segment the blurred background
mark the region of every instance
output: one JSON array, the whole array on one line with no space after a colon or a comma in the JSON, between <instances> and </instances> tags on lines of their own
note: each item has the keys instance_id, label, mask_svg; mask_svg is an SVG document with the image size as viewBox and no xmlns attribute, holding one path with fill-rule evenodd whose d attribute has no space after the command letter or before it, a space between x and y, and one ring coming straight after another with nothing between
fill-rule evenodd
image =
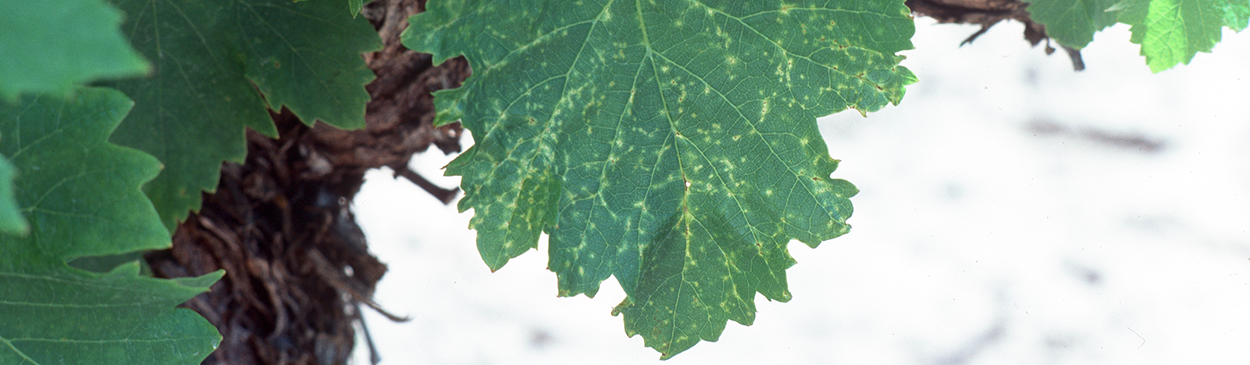
<instances>
[{"instance_id":1,"label":"blurred background","mask_svg":"<svg viewBox=\"0 0 1250 365\"><path fill-rule=\"evenodd\" d=\"M899 105L862 117L852 110L818 120L832 156L843 161L834 175L858 185L851 233L812 249L796 241L789 247L798 264L788 271L792 300L788 303L769 302L759 295L757 322L748 328L731 321L718 342L703 342L663 364L1250 364L1250 163L1250 35L1227 32L1211 54L1199 53L1189 65L1152 75L1122 24L1099 33L1083 53L1087 70L1077 73L1062 50L1051 56L1023 41L1020 23L1002 22L968 46L958 45L980 27L934 24L930 18L918 18L914 46L903 63L920 77ZM374 254L391 267L374 296L390 312L411 317L410 323L394 323L366 308L365 321L384 364L660 364L658 352L644 347L641 337L626 338L620 318L609 314L625 295L611 278L595 298L556 298L556 274L546 270L545 236L537 252L523 254L493 275L479 257L468 224L471 212L460 213L387 170L371 172L353 207ZM432 152L414 157L412 169L448 189L460 183L438 170L454 157ZM354 363L368 365L369 355L361 337Z\"/></svg>"}]
</instances>

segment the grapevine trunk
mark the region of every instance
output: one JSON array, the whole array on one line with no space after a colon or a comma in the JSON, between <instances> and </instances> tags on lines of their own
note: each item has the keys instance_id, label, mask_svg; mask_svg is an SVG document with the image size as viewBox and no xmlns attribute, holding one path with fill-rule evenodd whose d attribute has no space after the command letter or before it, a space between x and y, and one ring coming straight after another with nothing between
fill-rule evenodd
<instances>
[{"instance_id":1,"label":"grapevine trunk","mask_svg":"<svg viewBox=\"0 0 1250 365\"><path fill-rule=\"evenodd\" d=\"M412 155L433 145L445 153L459 152L459 124L434 128L431 91L457 87L469 73L467 63L458 59L433 68L429 56L403 49L397 38L407 24L407 17L421 10L425 1L391 0L371 3L363 13L381 33L386 48L364 57L379 78L367 86L373 100L368 105L366 130L342 131L321 123L309 129L287 111L271 114L281 135L276 141L248 130L248 154L245 164L225 163L216 193L204 195L203 208L177 227L173 249L149 253L146 257L157 277L193 277L225 268L226 276L205 293L184 304L212 322L224 337L220 346L204 364L344 364L352 352L361 310L369 310L373 290L387 266L369 253L366 241L350 210L350 202L362 185L365 171L386 166L448 202L457 192L439 189L406 168Z\"/></svg>"}]
</instances>

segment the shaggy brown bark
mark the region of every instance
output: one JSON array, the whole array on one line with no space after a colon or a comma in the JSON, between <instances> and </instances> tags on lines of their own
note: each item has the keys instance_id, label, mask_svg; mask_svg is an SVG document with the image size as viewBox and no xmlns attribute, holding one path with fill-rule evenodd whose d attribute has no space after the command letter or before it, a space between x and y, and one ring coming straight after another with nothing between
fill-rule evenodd
<instances>
[{"instance_id":1,"label":"shaggy brown bark","mask_svg":"<svg viewBox=\"0 0 1250 365\"><path fill-rule=\"evenodd\" d=\"M275 140L248 131L248 156L244 164L225 163L217 193L204 195L203 208L176 229L173 249L149 253L146 257L157 277L193 277L225 268L227 275L207 292L184 304L207 318L224 336L220 347L204 361L208 364L343 364L350 355L362 304L386 313L369 299L387 267L368 252L367 244L348 206L362 184L365 170L386 166L448 203L457 192L436 187L406 168L411 156L434 145L446 154L460 151L458 123L435 129L431 91L457 87L470 74L466 61L456 58L434 68L429 55L406 50L398 41L409 16L423 10L425 0L379 0L367 5L363 14L375 25L385 44L384 50L364 56L379 78L366 87L374 99L368 104L365 130L343 131L321 124L308 128L288 112L272 114L281 136ZM944 23L980 24L983 28L964 41L969 43L996 23L1010 19L1025 23L1025 38L1035 46L1046 39L1044 26L1030 21L1023 2L1008 0L911 0L906 3L918 14L933 17ZM1078 51L1068 49L1078 70L1082 68Z\"/></svg>"},{"instance_id":2,"label":"shaggy brown bark","mask_svg":"<svg viewBox=\"0 0 1250 365\"><path fill-rule=\"evenodd\" d=\"M244 164L224 163L217 193L204 195L204 207L177 228L172 249L146 255L156 277L191 277L225 269L227 275L207 292L184 304L212 322L224 337L220 347L203 362L207 364L345 364L353 347L361 305L376 307L369 298L387 267L369 253L365 239L348 206L362 184L365 170L387 166L448 203L457 191L437 188L406 168L411 156L434 145L445 153L459 152L460 125L432 127L434 112L430 91L456 87L470 74L466 61L456 58L434 68L428 55L415 53L400 46L399 35L407 25L407 17L422 9L424 0L375 1L363 12L381 34L386 48L364 57L379 78L367 86L373 100L368 104L365 130L343 131L320 123L310 129L288 112L272 114L281 136L276 140L248 131L248 156Z\"/></svg>"}]
</instances>

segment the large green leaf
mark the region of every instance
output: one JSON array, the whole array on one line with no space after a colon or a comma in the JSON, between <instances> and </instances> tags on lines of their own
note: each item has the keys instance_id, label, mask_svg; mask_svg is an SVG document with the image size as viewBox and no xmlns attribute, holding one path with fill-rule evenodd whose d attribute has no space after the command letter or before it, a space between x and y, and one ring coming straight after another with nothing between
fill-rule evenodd
<instances>
[{"instance_id":1,"label":"large green leaf","mask_svg":"<svg viewBox=\"0 0 1250 365\"><path fill-rule=\"evenodd\" d=\"M438 62L463 53L475 72L460 89L436 94L438 109L460 119L477 143L448 166L448 174L463 176L461 210L473 209L478 249L491 270L534 247L541 231L549 234L549 268L558 274L560 296L595 295L602 280L614 275L629 296L614 312L623 313L627 334L639 334L666 359L702 340L716 340L729 319L748 325L754 320L756 292L772 300L789 300L784 271L794 263L786 248L793 238L812 246L849 231L850 197L858 191L848 182L830 177L836 167L817 129L815 118L850 108L866 113L899 101L914 75L898 64L896 52L910 48L914 25L902 1L769 1L711 0L487 1L457 0L428 2L427 11L412 18L403 42L412 49L432 53Z\"/></svg>"},{"instance_id":2,"label":"large green leaf","mask_svg":"<svg viewBox=\"0 0 1250 365\"><path fill-rule=\"evenodd\" d=\"M1153 72L1160 72L1181 63L1187 64L1199 52L1210 52L1213 46L1221 40L1223 26L1239 31L1244 29L1250 21L1250 1L1244 0L1124 0L1119 21L1131 25L1132 42L1141 45L1141 52Z\"/></svg>"},{"instance_id":3,"label":"large green leaf","mask_svg":"<svg viewBox=\"0 0 1250 365\"><path fill-rule=\"evenodd\" d=\"M1094 33L1116 23L1117 12L1112 9L1120 0L1027 0L1030 4L1028 10L1032 19L1046 26L1047 34L1064 46L1080 49L1086 47L1092 41Z\"/></svg>"},{"instance_id":4,"label":"large green leaf","mask_svg":"<svg viewBox=\"0 0 1250 365\"><path fill-rule=\"evenodd\" d=\"M0 153L8 155L20 174L14 191L19 208L30 222L31 233L24 237L0 235L0 335L0 364L198 364L221 340L214 327L192 311L173 307L201 292L220 277L221 272L198 278L167 280L139 277L137 263L128 263L102 275L70 268L65 262L74 258L168 247L169 239L154 209L138 187L159 172L159 163L148 154L107 143L106 138L133 103L118 91L106 89L80 89L68 99L28 96L15 105L0 104Z\"/></svg>"},{"instance_id":5,"label":"large green leaf","mask_svg":"<svg viewBox=\"0 0 1250 365\"><path fill-rule=\"evenodd\" d=\"M0 0L0 98L12 103L20 93L29 92L68 95L73 86L101 78L113 78L144 75L151 67L128 44L118 28L121 22L121 13L101 0L50 0L42 1Z\"/></svg>"},{"instance_id":6,"label":"large green leaf","mask_svg":"<svg viewBox=\"0 0 1250 365\"><path fill-rule=\"evenodd\" d=\"M135 108L113 137L113 141L154 154L166 166L161 175L144 187L168 228L172 229L189 211L200 207L200 190L215 191L222 160L241 162L246 152L244 126L271 136L277 135L266 109L288 108L308 124L317 119L342 128L363 128L365 105L370 98L362 86L375 77L362 60L361 53L380 48L380 40L367 20L345 12L341 1L241 0L209 0L171 1L117 0L118 5L130 16L123 28L137 49L155 63L153 77L112 83L137 101Z\"/></svg>"}]
</instances>

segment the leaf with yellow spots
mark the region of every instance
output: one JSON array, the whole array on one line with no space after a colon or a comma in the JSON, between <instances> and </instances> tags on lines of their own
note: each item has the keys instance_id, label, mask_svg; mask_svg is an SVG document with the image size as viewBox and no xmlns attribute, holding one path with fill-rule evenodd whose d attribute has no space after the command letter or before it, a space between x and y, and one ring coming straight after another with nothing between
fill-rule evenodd
<instances>
[{"instance_id":1,"label":"leaf with yellow spots","mask_svg":"<svg viewBox=\"0 0 1250 365\"><path fill-rule=\"evenodd\" d=\"M716 341L729 319L746 325L754 321L756 292L772 300L789 300L784 271L794 263L786 248L792 238L813 246L847 232L854 185L830 176L837 166L818 132L815 118L851 108L865 113L899 101L914 75L901 65L896 52L910 48L914 25L902 0L844 1L711 1L668 0L496 1L430 1L426 12L413 17L403 43L414 50L432 53L437 62L464 54L475 72L460 89L436 95L441 121L460 120L478 142L446 168L449 175L463 175L460 210L474 209L470 227L478 231L477 247L492 271L536 245L541 232L549 235L549 268L558 274L560 296L595 295L601 282L614 275L628 296L613 312L623 315L628 335L639 334L666 359L702 340Z\"/></svg>"}]
</instances>

